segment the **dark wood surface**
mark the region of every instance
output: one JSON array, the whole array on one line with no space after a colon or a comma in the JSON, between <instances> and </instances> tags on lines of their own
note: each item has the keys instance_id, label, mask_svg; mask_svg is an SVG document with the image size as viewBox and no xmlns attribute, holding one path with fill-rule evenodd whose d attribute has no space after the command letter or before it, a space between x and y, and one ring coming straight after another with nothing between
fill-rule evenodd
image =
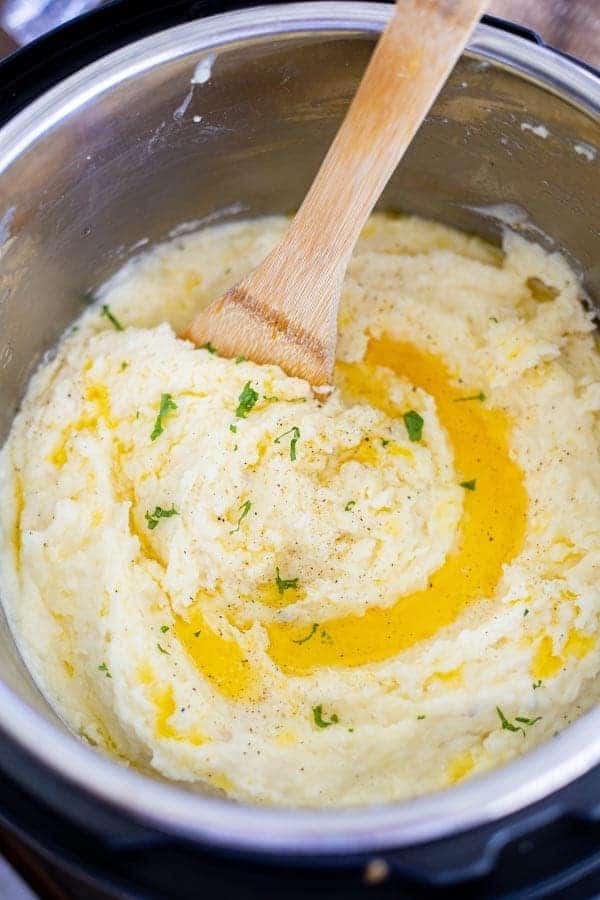
<instances>
[{"instance_id":1,"label":"dark wood surface","mask_svg":"<svg viewBox=\"0 0 600 900\"><path fill-rule=\"evenodd\" d=\"M585 60L600 68L600 0L493 0L490 5L490 13L523 24L537 31L546 42L555 47ZM0 852L26 880L41 900L113 900L107 895L97 891L87 883L79 882L61 872L15 837L0 829ZM3 54L2 35L0 31L0 59Z\"/></svg>"}]
</instances>

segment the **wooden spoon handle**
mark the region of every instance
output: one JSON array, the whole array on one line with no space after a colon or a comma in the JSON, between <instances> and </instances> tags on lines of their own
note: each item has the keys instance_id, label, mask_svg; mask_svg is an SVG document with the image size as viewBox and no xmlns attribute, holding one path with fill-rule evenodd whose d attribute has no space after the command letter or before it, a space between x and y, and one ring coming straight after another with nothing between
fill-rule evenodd
<instances>
[{"instance_id":1,"label":"wooden spoon handle","mask_svg":"<svg viewBox=\"0 0 600 900\"><path fill-rule=\"evenodd\" d=\"M394 13L382 35L347 114L287 235L290 250L301 250L307 259L315 260L320 252L327 254L335 265L345 266L364 224L444 83L487 4L484 0L397 0Z\"/></svg>"}]
</instances>

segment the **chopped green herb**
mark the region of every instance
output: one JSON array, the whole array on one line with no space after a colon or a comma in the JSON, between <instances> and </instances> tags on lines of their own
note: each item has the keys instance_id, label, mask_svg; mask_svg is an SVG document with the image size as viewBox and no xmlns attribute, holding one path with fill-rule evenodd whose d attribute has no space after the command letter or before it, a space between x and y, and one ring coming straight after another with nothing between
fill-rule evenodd
<instances>
[{"instance_id":1,"label":"chopped green herb","mask_svg":"<svg viewBox=\"0 0 600 900\"><path fill-rule=\"evenodd\" d=\"M486 398L486 396L482 390L478 394L465 397L455 398L453 402L464 402L476 400L483 402Z\"/></svg>"},{"instance_id":2,"label":"chopped green herb","mask_svg":"<svg viewBox=\"0 0 600 900\"><path fill-rule=\"evenodd\" d=\"M325 629L321 629L321 641L324 643L333 643L333 639L331 635Z\"/></svg>"},{"instance_id":3,"label":"chopped green herb","mask_svg":"<svg viewBox=\"0 0 600 900\"><path fill-rule=\"evenodd\" d=\"M199 631L194 632L194 637L198 638L200 636L201 632L201 630L197 630Z\"/></svg>"},{"instance_id":4,"label":"chopped green herb","mask_svg":"<svg viewBox=\"0 0 600 900\"><path fill-rule=\"evenodd\" d=\"M209 341L199 347L199 349L204 349L208 351L209 353L213 354L217 354L218 352L216 347Z\"/></svg>"},{"instance_id":5,"label":"chopped green herb","mask_svg":"<svg viewBox=\"0 0 600 900\"><path fill-rule=\"evenodd\" d=\"M101 310L101 315L105 316L112 324L117 331L124 331L123 327L121 323L111 311L109 305L103 304Z\"/></svg>"},{"instance_id":6,"label":"chopped green herb","mask_svg":"<svg viewBox=\"0 0 600 900\"><path fill-rule=\"evenodd\" d=\"M152 441L156 440L159 435L163 433L163 419L172 411L176 410L177 406L173 400L170 393L163 393L161 397L158 415L157 415L151 437Z\"/></svg>"},{"instance_id":7,"label":"chopped green herb","mask_svg":"<svg viewBox=\"0 0 600 900\"><path fill-rule=\"evenodd\" d=\"M280 576L280 572L279 567L276 567L276 577L275 581L279 594L283 594L285 590L289 589L293 589L297 588L299 579L298 577L290 579L282 579Z\"/></svg>"},{"instance_id":8,"label":"chopped green herb","mask_svg":"<svg viewBox=\"0 0 600 900\"><path fill-rule=\"evenodd\" d=\"M179 515L179 512L175 508L173 504L170 510L164 509L157 505L151 514L148 510L145 514L145 518L148 524L148 529L153 530L157 527L158 523L161 518L169 518L175 515Z\"/></svg>"},{"instance_id":9,"label":"chopped green herb","mask_svg":"<svg viewBox=\"0 0 600 900\"><path fill-rule=\"evenodd\" d=\"M246 418L248 414L257 402L259 394L252 388L250 380L244 386L238 398L238 406L235 415L239 418Z\"/></svg>"},{"instance_id":10,"label":"chopped green herb","mask_svg":"<svg viewBox=\"0 0 600 900\"><path fill-rule=\"evenodd\" d=\"M427 717L426 716L422 714L417 716L417 720L423 720Z\"/></svg>"},{"instance_id":11,"label":"chopped green herb","mask_svg":"<svg viewBox=\"0 0 600 900\"><path fill-rule=\"evenodd\" d=\"M160 643L157 643L157 647L158 649L162 654L169 655L167 650L166 650L162 647Z\"/></svg>"},{"instance_id":12,"label":"chopped green herb","mask_svg":"<svg viewBox=\"0 0 600 900\"><path fill-rule=\"evenodd\" d=\"M499 323L499 322L498 318L494 316L491 316L489 317L490 321L491 321L497 324Z\"/></svg>"},{"instance_id":13,"label":"chopped green herb","mask_svg":"<svg viewBox=\"0 0 600 900\"><path fill-rule=\"evenodd\" d=\"M300 429L296 426L293 427L275 439L274 443L279 444L281 440L289 435L292 435L290 442L290 457L291 461L296 461L296 449L298 441L300 437Z\"/></svg>"},{"instance_id":14,"label":"chopped green herb","mask_svg":"<svg viewBox=\"0 0 600 900\"><path fill-rule=\"evenodd\" d=\"M230 424L229 427L230 432L235 433L237 433L237 425L233 424Z\"/></svg>"},{"instance_id":15,"label":"chopped green herb","mask_svg":"<svg viewBox=\"0 0 600 900\"><path fill-rule=\"evenodd\" d=\"M162 625L160 629L161 633L165 633L169 631L169 626L167 625Z\"/></svg>"},{"instance_id":16,"label":"chopped green herb","mask_svg":"<svg viewBox=\"0 0 600 900\"><path fill-rule=\"evenodd\" d=\"M318 622L312 625L310 632L306 636L302 638L297 640L293 640L292 642L299 645L303 644L312 638L316 631L318 627Z\"/></svg>"},{"instance_id":17,"label":"chopped green herb","mask_svg":"<svg viewBox=\"0 0 600 900\"><path fill-rule=\"evenodd\" d=\"M466 490L475 491L476 487L476 479L471 480L460 483L460 486Z\"/></svg>"},{"instance_id":18,"label":"chopped green herb","mask_svg":"<svg viewBox=\"0 0 600 900\"><path fill-rule=\"evenodd\" d=\"M239 364L246 360L245 356L241 355L240 355L236 357L235 362L237 364Z\"/></svg>"},{"instance_id":19,"label":"chopped green herb","mask_svg":"<svg viewBox=\"0 0 600 900\"><path fill-rule=\"evenodd\" d=\"M121 371L123 371L129 366L129 362L125 361L122 361L120 367Z\"/></svg>"},{"instance_id":20,"label":"chopped green herb","mask_svg":"<svg viewBox=\"0 0 600 900\"><path fill-rule=\"evenodd\" d=\"M320 704L312 708L313 718L315 723L318 727L323 729L339 722L339 719L336 713L332 713L329 721L323 718L323 709L321 704Z\"/></svg>"},{"instance_id":21,"label":"chopped green herb","mask_svg":"<svg viewBox=\"0 0 600 900\"><path fill-rule=\"evenodd\" d=\"M112 678L112 676L105 662L102 662L98 667L99 670L105 673L106 678Z\"/></svg>"},{"instance_id":22,"label":"chopped green herb","mask_svg":"<svg viewBox=\"0 0 600 900\"><path fill-rule=\"evenodd\" d=\"M532 687L534 691L542 686L542 681L540 678L538 681L533 683Z\"/></svg>"},{"instance_id":23,"label":"chopped green herb","mask_svg":"<svg viewBox=\"0 0 600 900\"><path fill-rule=\"evenodd\" d=\"M381 438L381 443L384 448L390 443L390 441L389 439Z\"/></svg>"},{"instance_id":24,"label":"chopped green herb","mask_svg":"<svg viewBox=\"0 0 600 900\"><path fill-rule=\"evenodd\" d=\"M356 505L356 501L354 500L350 500L345 504L344 509L344 511L351 511Z\"/></svg>"},{"instance_id":25,"label":"chopped green herb","mask_svg":"<svg viewBox=\"0 0 600 900\"><path fill-rule=\"evenodd\" d=\"M497 705L496 709L502 725L502 729L514 732L522 732L523 736L525 736L525 729L534 725L541 720L541 716L532 719L527 717L519 716L515 716L515 722L521 723L518 726L508 720L503 713L501 709Z\"/></svg>"},{"instance_id":26,"label":"chopped green herb","mask_svg":"<svg viewBox=\"0 0 600 900\"><path fill-rule=\"evenodd\" d=\"M231 530L229 534L237 533L240 529L241 523L248 514L250 510L252 505L251 501L247 500L241 505L239 509L241 514L240 515L237 522L237 527Z\"/></svg>"},{"instance_id":27,"label":"chopped green herb","mask_svg":"<svg viewBox=\"0 0 600 900\"><path fill-rule=\"evenodd\" d=\"M529 614L529 610L530 609L526 608L523 613L523 617L527 616Z\"/></svg>"},{"instance_id":28,"label":"chopped green herb","mask_svg":"<svg viewBox=\"0 0 600 900\"><path fill-rule=\"evenodd\" d=\"M404 422L408 433L409 439L414 442L421 440L424 423L424 421L420 414L414 410L410 410L403 415Z\"/></svg>"},{"instance_id":29,"label":"chopped green herb","mask_svg":"<svg viewBox=\"0 0 600 900\"><path fill-rule=\"evenodd\" d=\"M271 396L263 395L263 397L264 401L269 402L279 402L279 397L275 396Z\"/></svg>"}]
</instances>

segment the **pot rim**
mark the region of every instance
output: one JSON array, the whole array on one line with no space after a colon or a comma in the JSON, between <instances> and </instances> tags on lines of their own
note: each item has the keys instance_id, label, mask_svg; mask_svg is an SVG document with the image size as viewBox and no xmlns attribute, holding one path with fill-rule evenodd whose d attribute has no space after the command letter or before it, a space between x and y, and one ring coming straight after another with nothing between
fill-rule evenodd
<instances>
[{"instance_id":1,"label":"pot rim","mask_svg":"<svg viewBox=\"0 0 600 900\"><path fill-rule=\"evenodd\" d=\"M555 738L512 763L447 790L401 803L331 810L268 808L193 793L134 771L97 753L70 733L61 731L23 702L0 681L0 728L55 774L136 819L167 832L212 844L265 855L285 853L291 855L371 852L430 841L494 821L538 801L589 771L600 759L600 706L593 709ZM154 67L188 55L211 51L246 40L268 39L312 32L378 34L393 11L390 4L365 2L303 2L227 12L164 30L110 53L65 79L22 110L0 130L0 172L59 121L113 86ZM600 79L586 68L548 48L482 23L477 28L467 49L469 55L502 67L537 83L593 116L600 115Z\"/></svg>"}]
</instances>

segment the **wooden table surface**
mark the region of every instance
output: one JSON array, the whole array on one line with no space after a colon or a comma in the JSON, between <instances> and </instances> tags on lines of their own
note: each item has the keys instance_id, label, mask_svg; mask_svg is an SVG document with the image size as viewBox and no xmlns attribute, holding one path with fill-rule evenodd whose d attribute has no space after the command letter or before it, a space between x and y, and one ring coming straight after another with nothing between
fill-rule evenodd
<instances>
[{"instance_id":1,"label":"wooden table surface","mask_svg":"<svg viewBox=\"0 0 600 900\"><path fill-rule=\"evenodd\" d=\"M537 31L546 43L580 58L595 66L600 68L600 0L492 0L489 10L491 14L525 25ZM0 832L0 850L28 882L39 897L45 900L100 900L106 895L98 893L87 885L79 884L55 870L11 835Z\"/></svg>"}]
</instances>

